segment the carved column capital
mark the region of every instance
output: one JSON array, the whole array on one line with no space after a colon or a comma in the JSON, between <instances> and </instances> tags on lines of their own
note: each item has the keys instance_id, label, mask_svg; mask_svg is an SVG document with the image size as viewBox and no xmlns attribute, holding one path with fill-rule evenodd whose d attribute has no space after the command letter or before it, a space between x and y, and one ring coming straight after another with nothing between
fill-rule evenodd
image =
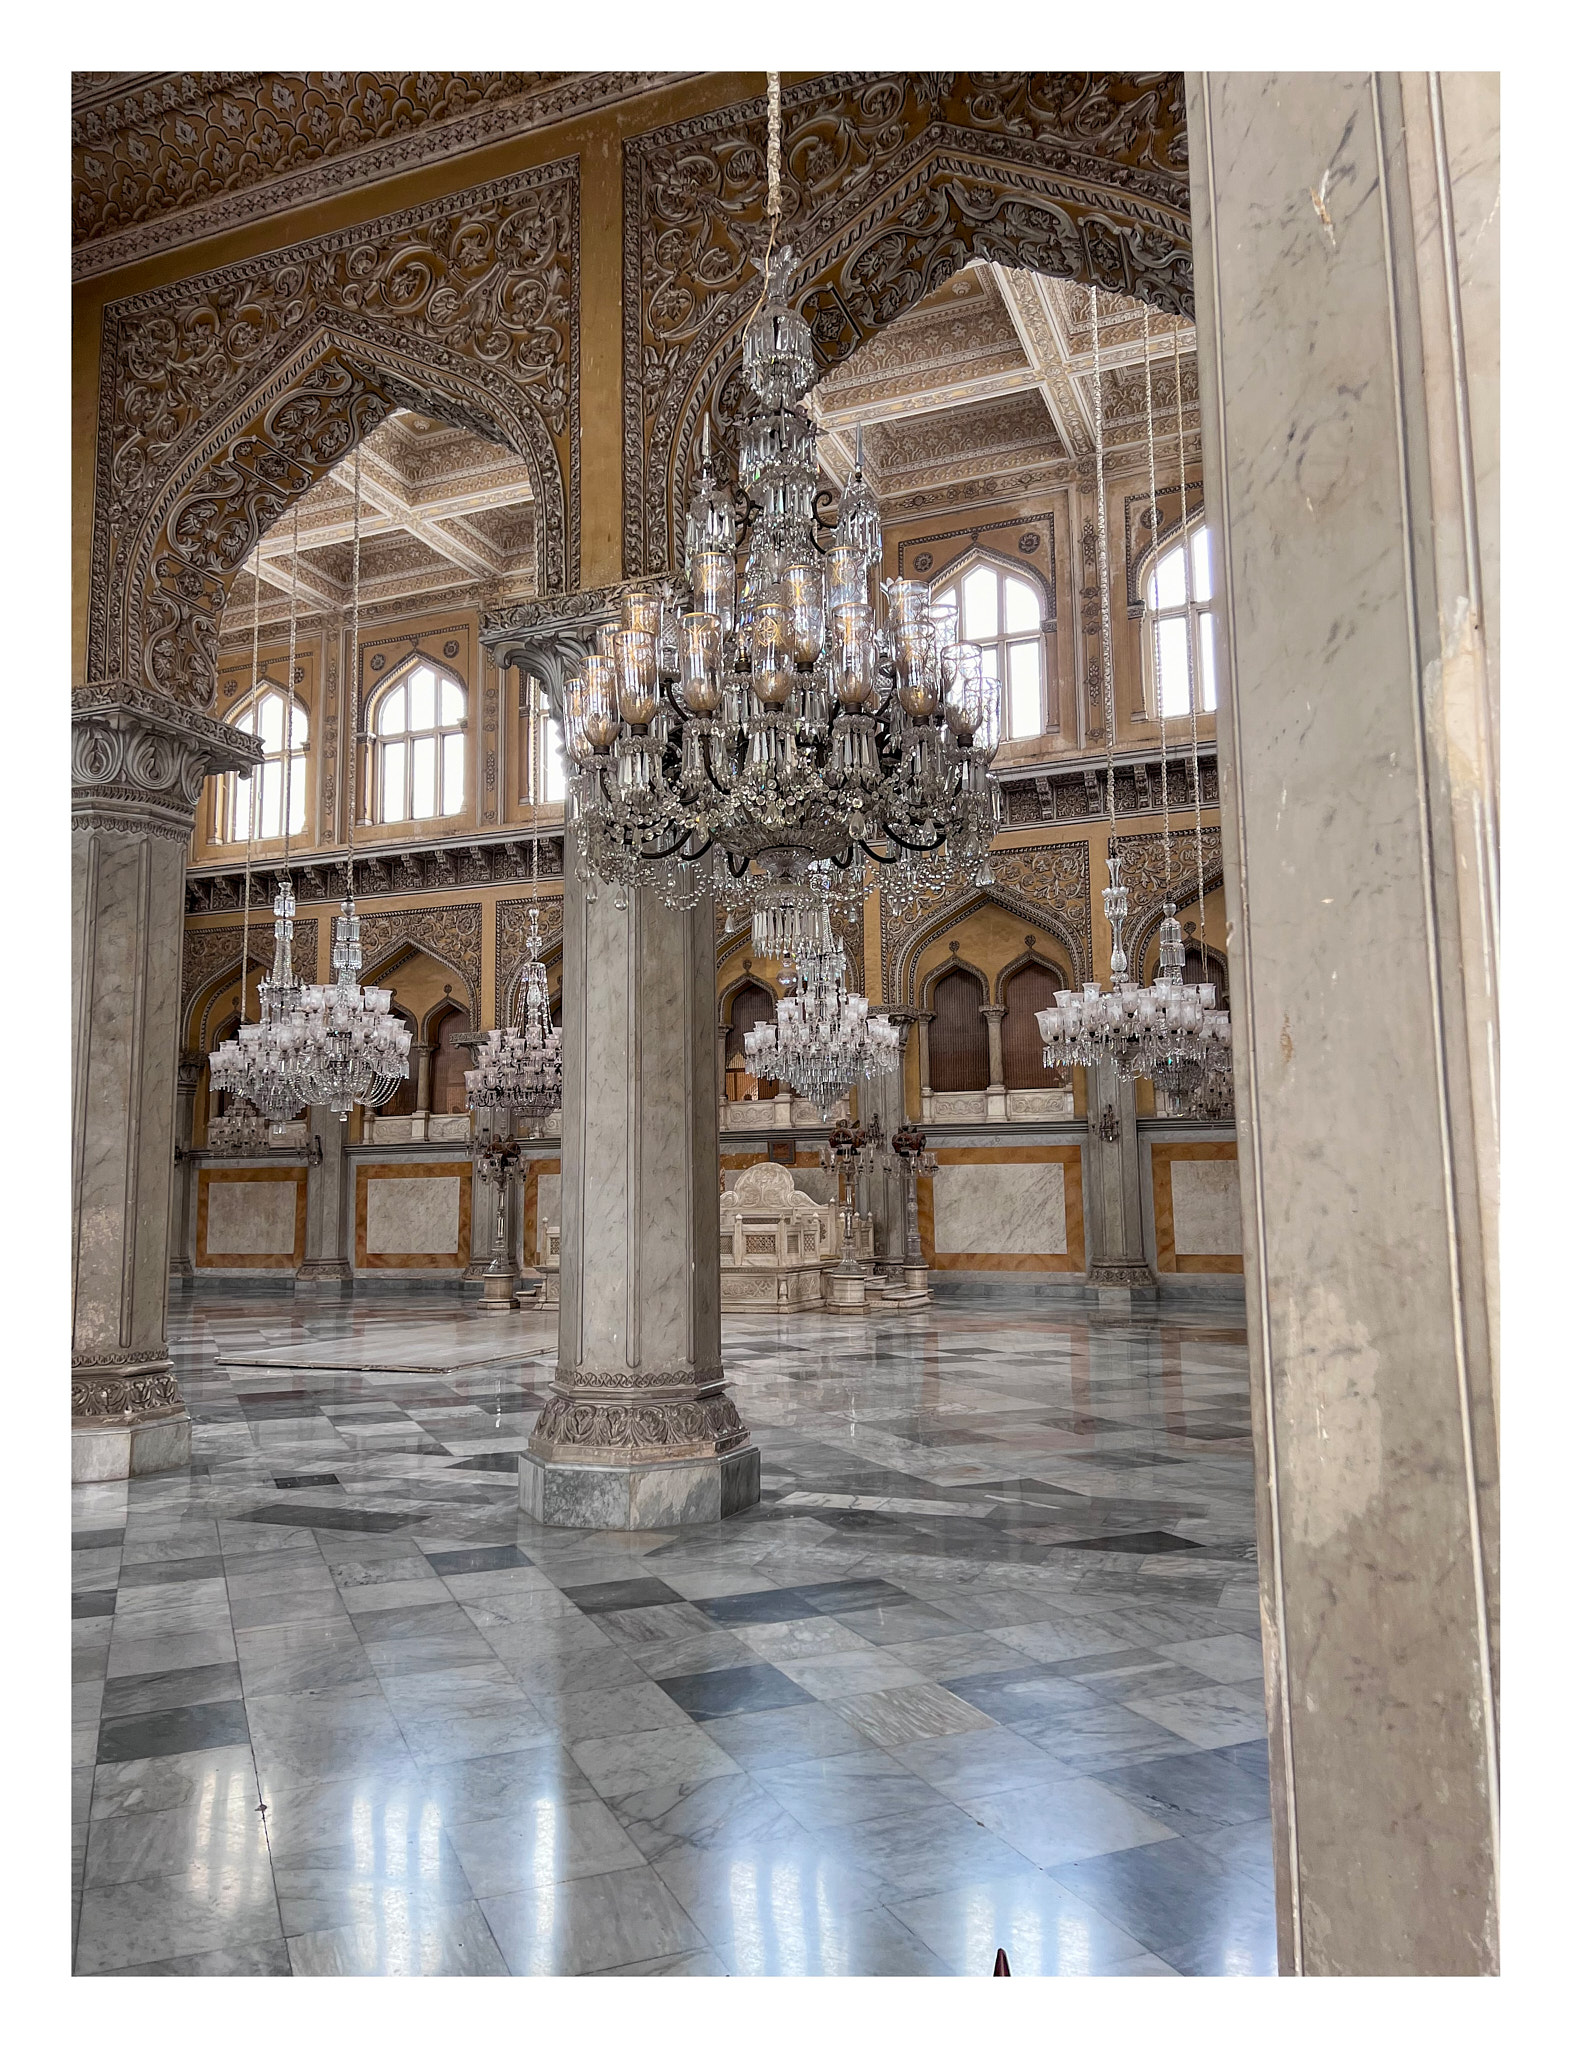
<instances>
[{"instance_id":1,"label":"carved column capital","mask_svg":"<svg viewBox=\"0 0 1572 2048\"><path fill-rule=\"evenodd\" d=\"M72 707L72 827L115 830L187 842L204 780L210 773L250 769L261 760L261 741L205 714L192 711L155 692L113 680L74 692Z\"/></svg>"}]
</instances>

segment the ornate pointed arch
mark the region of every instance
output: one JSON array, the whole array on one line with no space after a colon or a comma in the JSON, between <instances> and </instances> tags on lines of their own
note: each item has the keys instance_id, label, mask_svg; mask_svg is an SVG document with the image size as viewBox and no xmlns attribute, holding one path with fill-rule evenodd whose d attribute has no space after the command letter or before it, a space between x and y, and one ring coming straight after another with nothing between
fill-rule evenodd
<instances>
[{"instance_id":1,"label":"ornate pointed arch","mask_svg":"<svg viewBox=\"0 0 1572 2048\"><path fill-rule=\"evenodd\" d=\"M459 904L361 915L361 936L364 964L362 981L375 984L402 958L421 951L452 972L461 983L470 1014L478 1023L481 973L481 914L478 904Z\"/></svg>"},{"instance_id":2,"label":"ornate pointed arch","mask_svg":"<svg viewBox=\"0 0 1572 2048\"><path fill-rule=\"evenodd\" d=\"M242 960L242 926L223 926L201 930L185 929L182 963L180 1044L198 1053L210 1049L213 1003L238 981ZM266 903L271 899L271 881L266 882L266 900L253 903L245 950L246 966L269 967L273 953L272 919ZM317 929L315 920L307 919L296 924L293 946L295 969L305 979L315 978Z\"/></svg>"},{"instance_id":3,"label":"ornate pointed arch","mask_svg":"<svg viewBox=\"0 0 1572 2048\"><path fill-rule=\"evenodd\" d=\"M976 256L1097 285L1188 316L1193 313L1183 74L841 73L808 80L785 91L781 239L791 241L803 281L797 296L825 368L844 360L863 341ZM712 408L724 424L739 400L741 335L755 299L746 286L764 246L766 106L760 97L632 138L624 150L624 573L655 573L668 567L701 419Z\"/></svg>"},{"instance_id":4,"label":"ornate pointed arch","mask_svg":"<svg viewBox=\"0 0 1572 2048\"><path fill-rule=\"evenodd\" d=\"M502 443L527 463L536 500L537 575L542 592L574 589L578 570L578 163L575 157L112 304L104 310L87 682L124 679L202 709L212 696L219 619L231 580L263 532L397 406L410 406Z\"/></svg>"}]
</instances>

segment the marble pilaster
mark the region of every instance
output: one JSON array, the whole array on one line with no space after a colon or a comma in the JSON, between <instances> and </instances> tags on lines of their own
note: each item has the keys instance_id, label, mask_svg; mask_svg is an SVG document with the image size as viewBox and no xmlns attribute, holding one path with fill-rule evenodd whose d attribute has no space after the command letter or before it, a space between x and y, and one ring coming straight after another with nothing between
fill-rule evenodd
<instances>
[{"instance_id":1,"label":"marble pilaster","mask_svg":"<svg viewBox=\"0 0 1572 2048\"><path fill-rule=\"evenodd\" d=\"M715 1520L758 1501L759 1454L727 1392L720 1359L718 1108L710 1021L714 1013L714 918L708 903L685 913L665 908L653 889L631 889L621 910L611 889L581 880L571 859L565 879L561 1295L556 1382L521 1461L521 1506L538 1520L567 1527L646 1528Z\"/></svg>"},{"instance_id":2,"label":"marble pilaster","mask_svg":"<svg viewBox=\"0 0 1572 2048\"><path fill-rule=\"evenodd\" d=\"M148 690L108 682L75 693L72 712L73 997L72 1470L76 1480L115 1479L181 1465L189 1459L190 1425L166 1346L185 860L196 803L208 772L247 765L260 754L256 742Z\"/></svg>"},{"instance_id":3,"label":"marble pilaster","mask_svg":"<svg viewBox=\"0 0 1572 2048\"><path fill-rule=\"evenodd\" d=\"M1156 1280L1144 1244L1141 1195L1141 1168L1134 1083L1120 1078L1111 1060L1086 1070L1088 1113L1086 1213L1089 1233L1089 1282L1106 1306L1115 1306L1155 1292Z\"/></svg>"},{"instance_id":4,"label":"marble pilaster","mask_svg":"<svg viewBox=\"0 0 1572 2048\"><path fill-rule=\"evenodd\" d=\"M1498 1971L1497 1500L1494 1300L1496 1131L1494 666L1498 340L1499 80L1481 74L1190 74L1189 130L1207 510L1219 580L1220 768L1280 1953L1284 1971L1331 1975L1480 1975Z\"/></svg>"},{"instance_id":5,"label":"marble pilaster","mask_svg":"<svg viewBox=\"0 0 1572 2048\"><path fill-rule=\"evenodd\" d=\"M296 1291L335 1294L352 1291L353 1274L348 1252L350 1229L350 1182L346 1144L347 1124L330 1110L313 1106L308 1113L308 1132L313 1154L320 1148L320 1157L312 1157L307 1177L306 1256L296 1275Z\"/></svg>"},{"instance_id":6,"label":"marble pilaster","mask_svg":"<svg viewBox=\"0 0 1572 2048\"><path fill-rule=\"evenodd\" d=\"M195 1277L191 1254L192 1192L193 1173L190 1157L194 1127L195 1096L205 1067L205 1058L182 1053L178 1059L175 1116L175 1162L172 1176L169 1273L172 1280L186 1285Z\"/></svg>"},{"instance_id":7,"label":"marble pilaster","mask_svg":"<svg viewBox=\"0 0 1572 2048\"><path fill-rule=\"evenodd\" d=\"M913 1025L922 1021L918 1012L888 1011L887 1016L899 1035L901 1054L893 1071L863 1079L857 1084L863 1122L870 1123L877 1118L887 1143L869 1158L868 1177L870 1211L874 1225L874 1265L897 1286L905 1265L906 1223L905 1189L899 1160L888 1150L888 1139L906 1121L904 1064L906 1047Z\"/></svg>"}]
</instances>

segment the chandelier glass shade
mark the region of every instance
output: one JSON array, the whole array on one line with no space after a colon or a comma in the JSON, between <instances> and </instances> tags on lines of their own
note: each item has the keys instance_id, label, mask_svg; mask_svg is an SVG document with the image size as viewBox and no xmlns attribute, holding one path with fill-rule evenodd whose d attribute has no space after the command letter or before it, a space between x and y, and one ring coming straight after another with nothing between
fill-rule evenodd
<instances>
[{"instance_id":1,"label":"chandelier glass shade","mask_svg":"<svg viewBox=\"0 0 1572 2048\"><path fill-rule=\"evenodd\" d=\"M912 580L878 581L883 542L877 502L857 458L833 527L819 515L831 492L821 485L815 424L801 405L816 375L808 325L788 301L793 252L784 247L767 273L764 300L744 336L746 399L736 429L735 486L721 473L706 421L684 540L687 587L625 593L619 623L605 627L564 688L564 737L569 766L568 809L583 859L607 883L657 886L673 904L714 892L732 924L753 915L756 955L806 954L806 936L794 927L813 874L829 877L829 893L845 904L862 898L871 861L891 903L956 882L984 883L1001 805L992 763L1000 738L1000 683L984 673L982 649L959 639L957 609Z\"/></svg>"},{"instance_id":2,"label":"chandelier glass shade","mask_svg":"<svg viewBox=\"0 0 1572 2048\"><path fill-rule=\"evenodd\" d=\"M487 1031L477 1048L477 1065L465 1074L467 1102L469 1109L518 1109L535 1118L548 1116L562 1106L561 1027L551 1024L547 971L540 957L539 911L532 904L520 1005L523 1024Z\"/></svg>"},{"instance_id":3,"label":"chandelier glass shade","mask_svg":"<svg viewBox=\"0 0 1572 2048\"><path fill-rule=\"evenodd\" d=\"M361 986L359 977L363 962L359 918L352 899L346 896L335 922L332 954L333 982L299 988L299 1025L302 1040L298 1056L298 1082L306 1101L346 1117L353 1106L376 1108L388 1100L407 1077L412 1034L392 1011L389 989Z\"/></svg>"}]
</instances>

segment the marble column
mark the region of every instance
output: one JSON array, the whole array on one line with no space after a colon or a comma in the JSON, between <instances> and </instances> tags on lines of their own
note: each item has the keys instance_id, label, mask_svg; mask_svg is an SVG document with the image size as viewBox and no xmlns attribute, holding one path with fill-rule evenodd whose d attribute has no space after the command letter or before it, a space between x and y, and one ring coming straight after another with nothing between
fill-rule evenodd
<instances>
[{"instance_id":1,"label":"marble column","mask_svg":"<svg viewBox=\"0 0 1572 2048\"><path fill-rule=\"evenodd\" d=\"M989 1079L986 1095L986 1120L1002 1121L1007 1119L1007 1095L1004 1077L1002 1027L1005 1010L1003 1005L984 1005L981 1011L988 1027Z\"/></svg>"},{"instance_id":2,"label":"marble column","mask_svg":"<svg viewBox=\"0 0 1572 2048\"><path fill-rule=\"evenodd\" d=\"M610 887L580 881L571 857L565 875L561 1299L556 1380L520 1465L523 1511L548 1524L602 1528L650 1528L711 1521L757 1503L760 1456L726 1390L720 1358L718 1125L714 1060L714 915L708 902L687 913L666 909L653 889L631 889L621 910Z\"/></svg>"},{"instance_id":3,"label":"marble column","mask_svg":"<svg viewBox=\"0 0 1572 2048\"><path fill-rule=\"evenodd\" d=\"M307 1195L306 1256L296 1276L296 1291L331 1295L352 1292L353 1271L348 1252L350 1228L350 1180L346 1142L347 1126L334 1111L314 1106L308 1112L308 1137L320 1144L321 1157L308 1166Z\"/></svg>"},{"instance_id":4,"label":"marble column","mask_svg":"<svg viewBox=\"0 0 1572 2048\"><path fill-rule=\"evenodd\" d=\"M1495 784L1499 319L1499 80L1482 74L1190 74L1189 132L1207 512L1217 564L1222 690L1218 728L1280 1954L1286 1972L1357 1976L1494 1974L1498 1969Z\"/></svg>"},{"instance_id":5,"label":"marble column","mask_svg":"<svg viewBox=\"0 0 1572 2048\"><path fill-rule=\"evenodd\" d=\"M1111 1059L1087 1070L1088 1121L1086 1210L1089 1229L1089 1283L1103 1306L1127 1305L1133 1298L1155 1298L1156 1281L1144 1247L1140 1179L1140 1159L1134 1082L1120 1079Z\"/></svg>"},{"instance_id":6,"label":"marble column","mask_svg":"<svg viewBox=\"0 0 1572 2048\"><path fill-rule=\"evenodd\" d=\"M918 1042L918 1065L920 1116L924 1123L932 1122L931 1045L931 1023L935 1013L923 1011L915 1014Z\"/></svg>"},{"instance_id":7,"label":"marble column","mask_svg":"<svg viewBox=\"0 0 1572 2048\"><path fill-rule=\"evenodd\" d=\"M865 1094L864 1120L871 1123L876 1117L884 1134L886 1145L870 1157L868 1176L870 1209L874 1224L874 1262L878 1270L899 1287L905 1262L906 1222L904 1183L899 1161L888 1149L888 1140L906 1120L904 1063L907 1041L920 1013L891 1010L883 1013L899 1033L900 1055L893 1071L867 1078L859 1083L859 1095Z\"/></svg>"},{"instance_id":8,"label":"marble column","mask_svg":"<svg viewBox=\"0 0 1572 2048\"><path fill-rule=\"evenodd\" d=\"M194 1168L191 1159L195 1098L205 1066L205 1057L182 1054L178 1058L175 1115L175 1156L172 1178L169 1271L171 1280L185 1286L195 1279L190 1242L192 1214L191 1191Z\"/></svg>"},{"instance_id":9,"label":"marble column","mask_svg":"<svg viewBox=\"0 0 1572 2048\"><path fill-rule=\"evenodd\" d=\"M166 1328L186 850L205 775L259 759L258 743L152 692L116 682L77 691L72 708L73 847L72 1474L79 1481L121 1479L188 1462L191 1425L167 1354Z\"/></svg>"}]
</instances>

